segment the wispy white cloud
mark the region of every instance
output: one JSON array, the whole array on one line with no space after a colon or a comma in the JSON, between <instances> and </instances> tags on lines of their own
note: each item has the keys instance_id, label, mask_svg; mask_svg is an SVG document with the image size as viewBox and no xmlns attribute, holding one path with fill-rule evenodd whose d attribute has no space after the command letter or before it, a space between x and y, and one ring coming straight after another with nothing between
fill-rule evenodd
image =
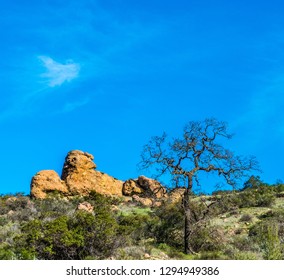
<instances>
[{"instance_id":1,"label":"wispy white cloud","mask_svg":"<svg viewBox=\"0 0 284 280\"><path fill-rule=\"evenodd\" d=\"M80 65L71 61L67 61L66 63L60 63L47 56L38 56L39 59L42 63L46 70L47 71L40 76L47 79L48 86L51 87L59 86L66 82L69 82L74 79L78 77L80 70Z\"/></svg>"}]
</instances>

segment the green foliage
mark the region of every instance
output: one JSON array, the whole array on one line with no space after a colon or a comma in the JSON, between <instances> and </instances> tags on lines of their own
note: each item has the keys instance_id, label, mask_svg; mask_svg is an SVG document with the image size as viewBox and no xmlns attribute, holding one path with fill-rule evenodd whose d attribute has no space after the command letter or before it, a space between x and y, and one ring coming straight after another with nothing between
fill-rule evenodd
<instances>
[{"instance_id":1,"label":"green foliage","mask_svg":"<svg viewBox=\"0 0 284 280\"><path fill-rule=\"evenodd\" d=\"M153 237L156 223L158 222L158 219L149 214L145 213L133 212L131 213L126 214L128 215L120 214L117 218L117 219L119 226L119 235L124 236L124 242L128 243L129 244L133 243L133 241L138 242L143 239L145 239Z\"/></svg>"},{"instance_id":2,"label":"green foliage","mask_svg":"<svg viewBox=\"0 0 284 280\"><path fill-rule=\"evenodd\" d=\"M240 253L244 254L245 253L251 253L255 254L255 253L259 252L259 246L257 242L252 242L251 238L250 238L246 235L238 235L240 236L236 236L231 242L231 244L233 248L232 257L233 259L238 258L235 256L240 256Z\"/></svg>"},{"instance_id":3,"label":"green foliage","mask_svg":"<svg viewBox=\"0 0 284 280\"><path fill-rule=\"evenodd\" d=\"M269 224L271 225L267 226L265 234L265 238L263 242L264 254L264 259L271 260L281 260L282 258L281 246L278 234L278 225L276 224Z\"/></svg>"},{"instance_id":4,"label":"green foliage","mask_svg":"<svg viewBox=\"0 0 284 280\"><path fill-rule=\"evenodd\" d=\"M54 211L54 207L51 207L51 201L55 202L55 207L58 208L57 200L47 200L43 206L52 211L46 212L52 214L45 215L45 219L35 219L26 223L22 227L21 234L15 239L17 250L17 256L21 259L31 259L35 258L42 259L84 259L90 256L94 256L98 258L104 257L110 255L116 243L118 226L110 211L102 205L96 210L94 214L82 211L78 211L69 216L58 213L53 216Z\"/></svg>"},{"instance_id":5,"label":"green foliage","mask_svg":"<svg viewBox=\"0 0 284 280\"><path fill-rule=\"evenodd\" d=\"M181 202L175 203L163 203L161 207L151 208L142 208L116 198L110 198L93 192L87 197L76 196L68 199L55 196L42 200L35 200L21 194L14 196L0 196L0 259L82 259L105 259L109 258L124 259L166 258L179 259L282 259L284 250L284 212L282 199L279 195L282 190L281 184L271 186L257 184L242 191L223 192L210 196L195 195L190 203L192 225L190 235L191 247L198 254L188 255L183 254L184 228L184 210ZM76 210L79 203L88 201L95 208L92 213L80 210Z\"/></svg>"},{"instance_id":6,"label":"green foliage","mask_svg":"<svg viewBox=\"0 0 284 280\"><path fill-rule=\"evenodd\" d=\"M280 182L282 183L279 183L274 186L276 190L277 193L283 193L284 191L284 183Z\"/></svg>"},{"instance_id":7,"label":"green foliage","mask_svg":"<svg viewBox=\"0 0 284 280\"><path fill-rule=\"evenodd\" d=\"M179 250L183 250L184 228L184 217L182 205L180 203L176 204L166 204L158 209L153 213L159 218L159 222L156 225L154 233L158 243L163 243L168 245ZM204 211L206 210L204 204L197 200L196 201L192 201L190 206L192 215L191 219L193 221L190 235L190 239L192 244L192 248L195 252L206 251L215 251L221 249L223 245L223 237L221 231L216 227L209 225L206 219L202 220Z\"/></svg>"},{"instance_id":8,"label":"green foliage","mask_svg":"<svg viewBox=\"0 0 284 280\"><path fill-rule=\"evenodd\" d=\"M263 186L265 186L268 184L263 183L260 178L261 177L257 176L252 175L244 184L244 186L242 190L251 189L256 189Z\"/></svg>"},{"instance_id":9,"label":"green foliage","mask_svg":"<svg viewBox=\"0 0 284 280\"><path fill-rule=\"evenodd\" d=\"M170 246L167 244L163 243L159 243L157 246L157 249L162 251L165 252L168 257L174 259L189 260L193 260L194 258L194 256L192 255L185 254L181 251L174 247Z\"/></svg>"},{"instance_id":10,"label":"green foliage","mask_svg":"<svg viewBox=\"0 0 284 280\"><path fill-rule=\"evenodd\" d=\"M204 223L203 224L195 225L193 228L191 235L192 244L192 249L196 252L213 252L220 251L225 248L224 247L224 238L222 232L223 231L220 231L218 227L208 225Z\"/></svg>"},{"instance_id":11,"label":"green foliage","mask_svg":"<svg viewBox=\"0 0 284 280\"><path fill-rule=\"evenodd\" d=\"M83 235L84 239L84 246L81 252L82 256L80 257L83 259L87 256L96 256L99 258L103 258L109 256L112 252L118 245L119 240L118 231L118 225L116 221L109 210L107 212L105 209L101 209L96 211L95 215L82 211L79 211L73 220L70 226L75 229Z\"/></svg>"},{"instance_id":12,"label":"green foliage","mask_svg":"<svg viewBox=\"0 0 284 280\"><path fill-rule=\"evenodd\" d=\"M199 253L201 254L196 255L195 259L198 260L225 260L229 258L222 252L220 251L211 251L207 252L205 251L203 252Z\"/></svg>"},{"instance_id":13,"label":"green foliage","mask_svg":"<svg viewBox=\"0 0 284 280\"><path fill-rule=\"evenodd\" d=\"M61 216L62 215L67 215L70 213L74 212L75 207L76 207L72 200L69 201L65 199L61 199L57 197L48 197L48 198L41 200L35 200L34 203L36 210L37 208L38 215L37 219L38 218L45 220L48 220L57 218Z\"/></svg>"},{"instance_id":14,"label":"green foliage","mask_svg":"<svg viewBox=\"0 0 284 280\"><path fill-rule=\"evenodd\" d=\"M273 187L263 185L256 188L246 188L245 190L238 192L232 192L228 194L225 194L221 196L219 195L217 198L219 202L218 205L220 212L226 212L236 208L262 207L270 207L274 204L275 200L275 195L276 189Z\"/></svg>"},{"instance_id":15,"label":"green foliage","mask_svg":"<svg viewBox=\"0 0 284 280\"><path fill-rule=\"evenodd\" d=\"M156 239L158 243L165 243L173 247L178 248L182 251L183 245L183 238L184 230L183 232L184 224L184 218L183 209L180 202L176 204L166 204L155 210L154 214L159 220L155 227L154 233Z\"/></svg>"},{"instance_id":16,"label":"green foliage","mask_svg":"<svg viewBox=\"0 0 284 280\"><path fill-rule=\"evenodd\" d=\"M237 260L258 260L259 258L258 254L254 253L256 252L244 251L246 252L238 252L234 255L234 259Z\"/></svg>"},{"instance_id":17,"label":"green foliage","mask_svg":"<svg viewBox=\"0 0 284 280\"><path fill-rule=\"evenodd\" d=\"M239 221L242 222L251 222L252 220L252 216L249 214L243 214L240 219Z\"/></svg>"},{"instance_id":18,"label":"green foliage","mask_svg":"<svg viewBox=\"0 0 284 280\"><path fill-rule=\"evenodd\" d=\"M249 235L254 242L258 243L263 252L263 258L267 260L277 260L282 259L282 252L281 245L278 233L279 233L278 229L278 225L277 223L264 221L257 224L253 226L250 230Z\"/></svg>"},{"instance_id":19,"label":"green foliage","mask_svg":"<svg viewBox=\"0 0 284 280\"><path fill-rule=\"evenodd\" d=\"M14 258L14 253L10 245L6 244L1 244L0 247L0 260L13 260Z\"/></svg>"},{"instance_id":20,"label":"green foliage","mask_svg":"<svg viewBox=\"0 0 284 280\"><path fill-rule=\"evenodd\" d=\"M115 220L111 218L108 214L99 213L96 217L89 213L81 211L71 218L64 215L48 222L43 222L39 220L34 220L25 224L22 229L22 234L16 239L18 250L18 257L21 259L31 258L46 259L83 259L89 256L97 256L95 257L105 256L109 254L114 244L116 231L116 227Z\"/></svg>"},{"instance_id":21,"label":"green foliage","mask_svg":"<svg viewBox=\"0 0 284 280\"><path fill-rule=\"evenodd\" d=\"M274 189L271 187L263 186L258 187L260 188L254 189L249 189L239 193L240 202L239 207L243 208L246 207L268 207L272 206L275 201Z\"/></svg>"}]
</instances>

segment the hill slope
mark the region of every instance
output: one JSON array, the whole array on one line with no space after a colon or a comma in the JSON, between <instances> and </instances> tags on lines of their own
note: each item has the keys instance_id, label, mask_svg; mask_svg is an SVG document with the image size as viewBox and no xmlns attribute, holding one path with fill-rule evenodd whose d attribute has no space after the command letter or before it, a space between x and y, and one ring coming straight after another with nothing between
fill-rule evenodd
<instances>
[{"instance_id":1,"label":"hill slope","mask_svg":"<svg viewBox=\"0 0 284 280\"><path fill-rule=\"evenodd\" d=\"M104 196L95 192L90 192L88 196L74 196L66 198L60 194L50 194L44 199L35 199L20 194L12 196L6 195L0 197L0 259L283 259L284 225L283 227L284 211L283 185L275 186L262 186L238 192L226 192L208 196L196 196L192 198L192 225L191 242L195 253L191 255L183 255L183 212L180 200L173 201L164 199L161 204L149 207L143 205L131 197L126 198L116 196Z\"/></svg>"}]
</instances>

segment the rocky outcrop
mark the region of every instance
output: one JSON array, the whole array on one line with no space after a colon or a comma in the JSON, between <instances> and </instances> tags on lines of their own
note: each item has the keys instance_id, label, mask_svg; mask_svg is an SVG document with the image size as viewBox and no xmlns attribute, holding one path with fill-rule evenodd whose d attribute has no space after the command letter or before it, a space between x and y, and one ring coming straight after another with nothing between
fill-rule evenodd
<instances>
[{"instance_id":1,"label":"rocky outcrop","mask_svg":"<svg viewBox=\"0 0 284 280\"><path fill-rule=\"evenodd\" d=\"M131 179L124 182L122 190L123 195L127 196L131 196L133 201L141 204L148 207L151 206L160 206L161 204L161 200L167 197L166 190L157 180L151 179L144 176L140 176L136 179Z\"/></svg>"},{"instance_id":2,"label":"rocky outcrop","mask_svg":"<svg viewBox=\"0 0 284 280\"><path fill-rule=\"evenodd\" d=\"M133 195L132 198L134 202L137 202L145 206L149 207L153 206L154 202L154 200L150 198L146 197L141 197L137 195Z\"/></svg>"},{"instance_id":3,"label":"rocky outcrop","mask_svg":"<svg viewBox=\"0 0 284 280\"><path fill-rule=\"evenodd\" d=\"M128 196L138 195L142 193L143 193L143 191L141 187L139 185L137 181L138 180L130 179L126 181L125 181L123 185L122 191L123 195Z\"/></svg>"},{"instance_id":4,"label":"rocky outcrop","mask_svg":"<svg viewBox=\"0 0 284 280\"><path fill-rule=\"evenodd\" d=\"M90 154L77 150L73 150L67 154L64 164L61 179L55 171L51 170L44 170L39 172L32 178L31 185L31 196L42 199L46 197L47 193L57 191L66 195L87 195L92 191L107 195L111 195L122 196L122 190L123 182L99 171L95 170L96 166L93 161L94 157Z\"/></svg>"},{"instance_id":5,"label":"rocky outcrop","mask_svg":"<svg viewBox=\"0 0 284 280\"><path fill-rule=\"evenodd\" d=\"M51 170L44 170L39 172L32 178L31 185L31 196L42 199L46 197L47 193L57 191L64 194L68 194L69 192L64 181L61 180L59 176L55 171Z\"/></svg>"},{"instance_id":6,"label":"rocky outcrop","mask_svg":"<svg viewBox=\"0 0 284 280\"><path fill-rule=\"evenodd\" d=\"M144 176L139 176L137 182L141 189L143 189L146 196L152 196L155 198L159 198L157 199L164 197L166 193L166 189L161 185L161 183L156 180L148 178Z\"/></svg>"},{"instance_id":7,"label":"rocky outcrop","mask_svg":"<svg viewBox=\"0 0 284 280\"><path fill-rule=\"evenodd\" d=\"M88 196L93 191L104 195L123 196L129 197L132 201L141 203L146 206L151 206L160 205L161 200L167 197L166 190L158 181L142 176L141 176L136 179L131 179L124 182L106 174L96 170L96 164L93 162L94 158L91 154L77 150L73 150L68 153L63 166L61 179L55 171L51 170L44 170L39 172L32 178L31 187L31 194L33 197L42 199L46 197L48 193L57 191L67 196L79 195ZM87 205L81 205L83 208Z\"/></svg>"},{"instance_id":8,"label":"rocky outcrop","mask_svg":"<svg viewBox=\"0 0 284 280\"><path fill-rule=\"evenodd\" d=\"M131 179L124 182L122 190L123 195L128 196L138 195L142 197L149 197L159 199L164 197L166 193L166 189L156 180L148 178L144 176L139 176L138 179Z\"/></svg>"},{"instance_id":9,"label":"rocky outcrop","mask_svg":"<svg viewBox=\"0 0 284 280\"><path fill-rule=\"evenodd\" d=\"M68 153L65 160L62 173L62 179L65 183L71 195L88 195L91 191L95 191L99 193L107 195L111 195L122 196L122 189L123 181L118 180L108 175L101 172L95 170L96 166L93 160L94 158L91 154L82 152L82 151L75 150Z\"/></svg>"},{"instance_id":10,"label":"rocky outcrop","mask_svg":"<svg viewBox=\"0 0 284 280\"><path fill-rule=\"evenodd\" d=\"M187 188L175 188L171 190L168 195L168 198L170 202L175 203L181 201L183 197L184 193L186 189Z\"/></svg>"}]
</instances>

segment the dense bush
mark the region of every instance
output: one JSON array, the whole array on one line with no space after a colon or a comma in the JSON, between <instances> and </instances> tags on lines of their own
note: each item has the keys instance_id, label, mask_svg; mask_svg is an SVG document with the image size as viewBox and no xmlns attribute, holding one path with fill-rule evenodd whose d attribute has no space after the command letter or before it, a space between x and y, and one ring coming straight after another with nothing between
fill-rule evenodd
<instances>
[{"instance_id":1,"label":"dense bush","mask_svg":"<svg viewBox=\"0 0 284 280\"><path fill-rule=\"evenodd\" d=\"M115 219L107 212L100 212L93 215L87 212L79 211L72 217L63 215L51 221L33 220L23 225L21 234L15 239L17 251L17 257L21 259L29 259L33 258L42 259L84 259L90 256L98 258L105 257L110 255L115 246L117 229L117 225Z\"/></svg>"},{"instance_id":2,"label":"dense bush","mask_svg":"<svg viewBox=\"0 0 284 280\"><path fill-rule=\"evenodd\" d=\"M281 244L279 236L279 228L277 223L271 221L269 222L267 221L263 221L259 223L250 228L249 235L250 237L253 242L257 243L262 250L263 256L264 259L269 260L277 260L282 259L282 253L283 247Z\"/></svg>"},{"instance_id":3,"label":"dense bush","mask_svg":"<svg viewBox=\"0 0 284 280\"><path fill-rule=\"evenodd\" d=\"M258 188L248 188L242 191L238 192L232 192L228 194L223 194L221 197L220 195L215 198L218 200L218 209L220 212L226 212L236 208L262 207L270 207L274 204L275 200L275 195L276 189L273 187L265 186L261 186Z\"/></svg>"},{"instance_id":4,"label":"dense bush","mask_svg":"<svg viewBox=\"0 0 284 280\"><path fill-rule=\"evenodd\" d=\"M125 243L132 244L136 244L143 239L154 238L156 225L159 221L155 216L145 213L146 214L141 214L134 212L125 215L121 214L117 217L117 221L119 225L118 233L121 237Z\"/></svg>"},{"instance_id":5,"label":"dense bush","mask_svg":"<svg viewBox=\"0 0 284 280\"><path fill-rule=\"evenodd\" d=\"M238 221L243 222L251 222L252 220L252 216L249 214L243 214L240 218L240 220Z\"/></svg>"},{"instance_id":6,"label":"dense bush","mask_svg":"<svg viewBox=\"0 0 284 280\"><path fill-rule=\"evenodd\" d=\"M191 235L191 239L192 247L193 251L198 252L215 252L220 251L225 248L224 247L225 241L224 236L221 230L220 231L218 227L204 224L199 224L201 225L194 225L193 228Z\"/></svg>"},{"instance_id":7,"label":"dense bush","mask_svg":"<svg viewBox=\"0 0 284 280\"><path fill-rule=\"evenodd\" d=\"M154 232L157 243L164 243L179 249L182 250L183 246L183 238L184 218L183 209L181 203L175 204L166 204L155 210L154 215L159 219L155 227Z\"/></svg>"},{"instance_id":8,"label":"dense bush","mask_svg":"<svg viewBox=\"0 0 284 280\"><path fill-rule=\"evenodd\" d=\"M204 251L215 251L220 249L223 245L223 237L221 231L217 227L209 226L208 220L214 216L215 211L212 207L212 212L209 211L204 217L204 212L208 210L204 204L204 203L199 200L192 200L191 205L191 212L192 228L190 236L193 251L197 252ZM156 210L154 214L159 218L159 222L157 223L154 231L157 242L166 244L182 251L183 250L184 234L184 214L182 205L179 203L177 204L166 204Z\"/></svg>"}]
</instances>

